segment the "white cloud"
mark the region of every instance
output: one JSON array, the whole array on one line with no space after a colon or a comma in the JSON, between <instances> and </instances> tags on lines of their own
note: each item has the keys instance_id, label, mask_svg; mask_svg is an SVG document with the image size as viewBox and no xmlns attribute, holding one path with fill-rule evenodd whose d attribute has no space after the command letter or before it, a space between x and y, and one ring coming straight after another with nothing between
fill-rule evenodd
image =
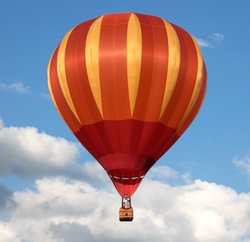
<instances>
[{"instance_id":1,"label":"white cloud","mask_svg":"<svg viewBox=\"0 0 250 242\"><path fill-rule=\"evenodd\" d=\"M243 173L247 174L249 177L250 179L250 156L246 156L243 158L235 158L233 161L233 163L243 171Z\"/></svg>"},{"instance_id":2,"label":"white cloud","mask_svg":"<svg viewBox=\"0 0 250 242\"><path fill-rule=\"evenodd\" d=\"M146 209L150 210L150 206L153 206L154 212L153 217L162 217L162 223L171 227L175 232L171 241L241 241L240 239L242 235L246 234L250 235L250 209L248 204L250 200L250 194L238 194L232 189L214 184L198 180L189 185L172 187L171 187L161 183L156 184L148 180L147 189L153 191L153 195L157 200L149 198L155 204L149 203ZM190 240L186 240L185 238L190 238ZM145 190L140 192L145 193Z\"/></svg>"},{"instance_id":3,"label":"white cloud","mask_svg":"<svg viewBox=\"0 0 250 242\"><path fill-rule=\"evenodd\" d=\"M50 94L42 92L36 93L32 92L29 86L25 86L21 81L17 81L10 84L2 83L0 83L0 90L9 91L15 92L21 94L28 94L34 96L32 97L40 98L46 100L51 100Z\"/></svg>"},{"instance_id":4,"label":"white cloud","mask_svg":"<svg viewBox=\"0 0 250 242\"><path fill-rule=\"evenodd\" d=\"M8 188L3 185L0 184L0 211L7 212L5 211L11 208L15 205L12 199L12 193Z\"/></svg>"},{"instance_id":5,"label":"white cloud","mask_svg":"<svg viewBox=\"0 0 250 242\"><path fill-rule=\"evenodd\" d=\"M230 188L198 180L194 181L192 184L172 187L167 184L146 178L132 200L134 209L134 221L130 223L119 223L118 218L118 209L120 205L119 195L112 189L108 188L97 189L86 182L58 177L56 178L45 178L36 181L36 189L15 192L13 198L17 205L12 211L10 221L0 223L0 232L5 236L3 242L16 241L57 242L61 241L68 242L77 242L82 240L91 242L96 241L138 241L156 241L191 242L221 242L250 241L250 194L244 193L238 194Z\"/></svg>"},{"instance_id":6,"label":"white cloud","mask_svg":"<svg viewBox=\"0 0 250 242\"><path fill-rule=\"evenodd\" d=\"M157 180L163 182L167 182L173 184L188 184L192 182L192 179L190 178L190 174L191 173L187 172L181 174L167 166L154 166L149 170L151 171L147 174L147 178L154 180Z\"/></svg>"},{"instance_id":7,"label":"white cloud","mask_svg":"<svg viewBox=\"0 0 250 242\"><path fill-rule=\"evenodd\" d=\"M206 39L196 38L197 41L200 47L214 48L215 47L224 40L224 38L223 34L219 33L213 33L213 35L208 36L208 40Z\"/></svg>"},{"instance_id":8,"label":"white cloud","mask_svg":"<svg viewBox=\"0 0 250 242\"><path fill-rule=\"evenodd\" d=\"M0 83L0 89L5 90L9 90L23 94L28 93L30 93L30 89L28 86L24 86L24 84L22 82L18 81L10 84L3 83Z\"/></svg>"},{"instance_id":9,"label":"white cloud","mask_svg":"<svg viewBox=\"0 0 250 242\"><path fill-rule=\"evenodd\" d=\"M106 179L106 175L99 164L91 162L92 163L87 162L82 165L76 163L81 149L79 143L73 143L61 138L51 136L43 132L39 132L35 127L5 127L2 120L0 118L0 177L14 175L23 178L35 178L44 176L63 175L78 178L84 178L96 184L101 182ZM92 175L89 171L94 169L99 171L98 175Z\"/></svg>"},{"instance_id":10,"label":"white cloud","mask_svg":"<svg viewBox=\"0 0 250 242\"><path fill-rule=\"evenodd\" d=\"M37 94L37 97L39 97L46 100L51 100L51 96L47 93L39 92L41 93Z\"/></svg>"},{"instance_id":11,"label":"white cloud","mask_svg":"<svg viewBox=\"0 0 250 242\"><path fill-rule=\"evenodd\" d=\"M205 47L212 48L212 46L207 40L196 38L197 41L200 47Z\"/></svg>"},{"instance_id":12,"label":"white cloud","mask_svg":"<svg viewBox=\"0 0 250 242\"><path fill-rule=\"evenodd\" d=\"M215 33L212 35L208 37L213 40L215 42L219 43L223 41L224 40L224 36L220 33Z\"/></svg>"},{"instance_id":13,"label":"white cloud","mask_svg":"<svg viewBox=\"0 0 250 242\"><path fill-rule=\"evenodd\" d=\"M100 241L106 242L119 241L130 241L145 242L150 241L167 242L225 242L250 242L250 193L243 193L239 194L231 188L200 180L192 181L188 173L183 174L165 166L155 167L150 171L133 197L132 202L135 217L133 223L119 223L118 214L120 203L120 197L100 165L95 162L87 162L81 165L76 162L79 150L78 146L63 139L50 136L44 133L39 133L36 128L28 127L24 128L6 127L0 119L0 174L6 176L14 173L20 176L27 177L33 176L36 180L34 187L12 192L2 185L0 187L2 203L0 205L0 242L22 242L26 241L44 242L76 242L84 240L89 242ZM179 181L176 186L169 185L168 181ZM185 185L186 177L189 183Z\"/></svg>"},{"instance_id":14,"label":"white cloud","mask_svg":"<svg viewBox=\"0 0 250 242\"><path fill-rule=\"evenodd\" d=\"M29 177L37 176L39 174L47 174L56 170L62 169L74 162L78 154L78 149L76 144L69 142L62 138L58 138L50 136L44 133L39 133L37 129L33 127L3 127L3 123L1 123L0 132L0 175L7 175L15 173L17 175Z\"/></svg>"},{"instance_id":15,"label":"white cloud","mask_svg":"<svg viewBox=\"0 0 250 242\"><path fill-rule=\"evenodd\" d=\"M150 173L148 173L147 177L152 179L159 180L174 179L178 178L178 172L177 172L169 167L165 166L155 166L150 169Z\"/></svg>"},{"instance_id":16,"label":"white cloud","mask_svg":"<svg viewBox=\"0 0 250 242\"><path fill-rule=\"evenodd\" d=\"M20 242L22 241L18 239L18 235L12 230L14 229L9 226L11 225L5 222L0 222L0 234L1 232L0 242Z\"/></svg>"}]
</instances>

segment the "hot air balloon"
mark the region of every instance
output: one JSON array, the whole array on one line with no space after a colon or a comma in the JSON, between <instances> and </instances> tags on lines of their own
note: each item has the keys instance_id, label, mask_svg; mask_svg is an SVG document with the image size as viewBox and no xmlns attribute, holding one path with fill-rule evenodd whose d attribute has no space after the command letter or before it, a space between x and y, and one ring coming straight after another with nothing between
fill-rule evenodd
<instances>
[{"instance_id":1,"label":"hot air balloon","mask_svg":"<svg viewBox=\"0 0 250 242\"><path fill-rule=\"evenodd\" d=\"M122 205L120 209L120 221L133 221L133 210L131 204L131 197L134 193L149 170L164 153L174 144L190 125L199 111L205 95L207 83L207 71L198 44L192 36L181 28L159 17L135 13L121 13L117 14L109 14L81 23L68 32L52 54L48 67L48 85L51 96L58 111L73 133L80 142L99 163L105 170L122 198Z\"/></svg>"}]
</instances>

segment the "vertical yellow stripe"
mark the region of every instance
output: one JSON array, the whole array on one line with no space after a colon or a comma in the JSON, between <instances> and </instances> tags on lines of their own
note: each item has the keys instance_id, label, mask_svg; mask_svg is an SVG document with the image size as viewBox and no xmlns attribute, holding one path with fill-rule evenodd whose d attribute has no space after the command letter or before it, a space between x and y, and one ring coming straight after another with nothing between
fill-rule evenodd
<instances>
[{"instance_id":1,"label":"vertical yellow stripe","mask_svg":"<svg viewBox=\"0 0 250 242\"><path fill-rule=\"evenodd\" d=\"M57 62L57 68L59 83L61 87L62 91L66 101L68 104L71 110L74 114L75 116L78 120L80 123L80 120L77 113L74 105L72 100L68 85L66 76L65 61L65 53L67 45L68 40L70 35L73 30L73 29L67 33L61 43L58 51Z\"/></svg>"},{"instance_id":2,"label":"vertical yellow stripe","mask_svg":"<svg viewBox=\"0 0 250 242\"><path fill-rule=\"evenodd\" d=\"M99 50L100 32L103 16L96 19L91 26L88 33L86 41L86 45L85 49L86 57L85 55L86 61L87 74L88 76L89 82L92 92L93 95L98 108L102 116L103 116L103 112L101 94L100 80L99 69Z\"/></svg>"},{"instance_id":3,"label":"vertical yellow stripe","mask_svg":"<svg viewBox=\"0 0 250 242\"><path fill-rule=\"evenodd\" d=\"M193 106L194 105L199 93L202 82L203 70L203 60L201 52L199 47L195 39L191 36L195 45L197 56L198 61L197 72L196 80L194 88L192 95L192 96L189 103L185 113L179 125L179 127L186 118L191 110Z\"/></svg>"},{"instance_id":4,"label":"vertical yellow stripe","mask_svg":"<svg viewBox=\"0 0 250 242\"><path fill-rule=\"evenodd\" d=\"M166 83L163 101L161 110L160 119L163 114L170 100L176 84L180 66L180 49L179 40L177 35L174 29L171 24L163 19L167 33L168 39L168 67Z\"/></svg>"},{"instance_id":5,"label":"vertical yellow stripe","mask_svg":"<svg viewBox=\"0 0 250 242\"><path fill-rule=\"evenodd\" d=\"M50 94L50 95L55 106L59 114L62 116L62 115L58 107L54 97L54 92L53 94L51 86L50 73L50 69L52 56L54 55L54 52L51 56L51 57L49 61L47 72L48 80L48 87Z\"/></svg>"},{"instance_id":6,"label":"vertical yellow stripe","mask_svg":"<svg viewBox=\"0 0 250 242\"><path fill-rule=\"evenodd\" d=\"M53 95L51 87L50 74L50 69L52 56L55 54L53 53L50 58L48 65L47 71L48 83L49 93L50 91L51 96L53 96ZM54 99L53 100L54 102Z\"/></svg>"},{"instance_id":7,"label":"vertical yellow stripe","mask_svg":"<svg viewBox=\"0 0 250 242\"><path fill-rule=\"evenodd\" d=\"M54 97L54 95L51 88L51 84L49 80L48 85L48 86L50 93L50 95L54 104L55 107L62 118L64 119L62 114L59 108L58 107L57 103Z\"/></svg>"},{"instance_id":8,"label":"vertical yellow stripe","mask_svg":"<svg viewBox=\"0 0 250 242\"><path fill-rule=\"evenodd\" d=\"M135 14L131 14L128 25L127 38L127 67L128 83L129 97L131 113L133 115L134 110L137 96L140 77L141 62L142 54L142 38L140 22Z\"/></svg>"}]
</instances>

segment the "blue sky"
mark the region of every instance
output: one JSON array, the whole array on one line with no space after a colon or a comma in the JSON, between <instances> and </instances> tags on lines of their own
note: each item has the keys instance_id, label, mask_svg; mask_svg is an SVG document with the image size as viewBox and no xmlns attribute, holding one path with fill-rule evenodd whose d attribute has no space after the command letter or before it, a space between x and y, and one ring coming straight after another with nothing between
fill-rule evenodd
<instances>
[{"instance_id":1,"label":"blue sky","mask_svg":"<svg viewBox=\"0 0 250 242\"><path fill-rule=\"evenodd\" d=\"M122 1L117 0L65 1L54 0L34 1L29 0L19 1L0 1L0 20L1 24L0 41L0 205L0 242L79 241L83 237L88 241L124 241L127 237L135 241L149 241L153 239L160 241L187 241L245 241L250 241L250 145L249 141L250 127L249 105L250 101L250 32L249 28L250 18L249 11L250 3L246 1L238 2L230 0L225 2L215 0L205 1L132 0ZM189 129L167 154L160 160L144 180L133 200L135 219L132 224L121 225L117 218L117 211L121 200L105 174L91 156L81 147L58 115L50 99L47 84L47 67L50 56L56 46L71 28L84 21L108 13L131 11L159 16L184 28L198 40L208 69L208 88L206 98L199 115ZM119 235L118 229L126 230Z\"/></svg>"}]
</instances>

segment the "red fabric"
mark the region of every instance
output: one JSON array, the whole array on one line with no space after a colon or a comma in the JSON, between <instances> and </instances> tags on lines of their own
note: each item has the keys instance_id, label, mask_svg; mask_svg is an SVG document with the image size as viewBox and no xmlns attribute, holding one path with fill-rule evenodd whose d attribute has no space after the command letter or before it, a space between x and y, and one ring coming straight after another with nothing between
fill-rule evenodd
<instances>
[{"instance_id":1,"label":"red fabric","mask_svg":"<svg viewBox=\"0 0 250 242\"><path fill-rule=\"evenodd\" d=\"M121 196L127 195L130 196L134 193L140 183L142 178L138 179L131 179L137 176L135 173L143 177L156 161L160 158L159 154L163 155L173 144L172 139L177 139L176 131L175 129L167 127L160 123L156 122L145 122L131 119L118 121L110 120L106 120L90 125L82 126L79 132L75 133L75 135L86 149L93 155L103 167L109 175L113 175L110 177ZM127 180L112 178L117 173L122 174L126 174L125 178L131 178Z\"/></svg>"}]
</instances>

